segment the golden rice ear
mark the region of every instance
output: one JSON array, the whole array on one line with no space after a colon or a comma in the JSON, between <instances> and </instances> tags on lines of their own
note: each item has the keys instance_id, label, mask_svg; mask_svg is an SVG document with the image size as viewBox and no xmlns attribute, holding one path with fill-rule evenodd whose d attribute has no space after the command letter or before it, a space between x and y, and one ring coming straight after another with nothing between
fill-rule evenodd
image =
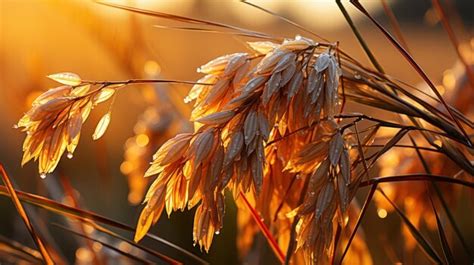
<instances>
[{"instance_id":1,"label":"golden rice ear","mask_svg":"<svg viewBox=\"0 0 474 265\"><path fill-rule=\"evenodd\" d=\"M193 160L194 165L199 165L203 160L207 159L209 154L210 154L215 136L213 130L206 130L198 135L194 141L192 142L191 147L195 152L194 154L190 154L190 155Z\"/></svg>"},{"instance_id":2,"label":"golden rice ear","mask_svg":"<svg viewBox=\"0 0 474 265\"><path fill-rule=\"evenodd\" d=\"M231 110L227 110L221 112L210 114L201 118L196 120L196 122L202 123L208 125L218 125L226 122L230 120L235 114L235 112Z\"/></svg>"},{"instance_id":3,"label":"golden rice ear","mask_svg":"<svg viewBox=\"0 0 474 265\"><path fill-rule=\"evenodd\" d=\"M67 85L66 86L62 86L50 89L40 95L33 101L32 106L35 106L42 105L48 101L54 98L56 98L68 95L71 91L72 87Z\"/></svg>"},{"instance_id":4,"label":"golden rice ear","mask_svg":"<svg viewBox=\"0 0 474 265\"><path fill-rule=\"evenodd\" d=\"M238 132L233 133L230 141L228 145L227 145L224 162L224 166L227 166L234 161L234 158L241 152L244 142L244 137L242 132L240 131L236 131Z\"/></svg>"},{"instance_id":5,"label":"golden rice ear","mask_svg":"<svg viewBox=\"0 0 474 265\"><path fill-rule=\"evenodd\" d=\"M95 95L92 100L94 104L95 105L99 104L108 100L115 94L116 90L117 89L111 88L103 88L97 93Z\"/></svg>"},{"instance_id":6,"label":"golden rice ear","mask_svg":"<svg viewBox=\"0 0 474 265\"><path fill-rule=\"evenodd\" d=\"M212 60L204 65L200 66L197 70L199 73L210 74L214 74L216 73L223 72L228 64L230 59L232 58L232 55L225 55L223 56L222 56Z\"/></svg>"},{"instance_id":7,"label":"golden rice ear","mask_svg":"<svg viewBox=\"0 0 474 265\"><path fill-rule=\"evenodd\" d=\"M52 79L66 85L49 90L42 94L33 101L32 108L21 118L16 127L21 129L28 134L24 142L23 147L24 155L22 161L23 165L32 159L36 160L39 159L38 168L41 177L46 177L46 174L54 171L63 153L67 150L67 157L72 158L79 141L81 128L83 124L87 119L93 106L106 100L113 96L116 88L124 84L113 84L105 83L95 90L91 90L91 83L84 83L78 75L70 73L61 73L49 76ZM103 135L110 121L110 111L99 121L92 139L98 139Z\"/></svg>"},{"instance_id":8,"label":"golden rice ear","mask_svg":"<svg viewBox=\"0 0 474 265\"><path fill-rule=\"evenodd\" d=\"M300 51L305 50L315 45L314 41L311 40L306 38L303 38L299 36L298 36L294 39L288 39L284 41L280 47L282 49L293 51Z\"/></svg>"},{"instance_id":9,"label":"golden rice ear","mask_svg":"<svg viewBox=\"0 0 474 265\"><path fill-rule=\"evenodd\" d=\"M92 136L93 140L97 140L102 137L107 129L111 119L111 114L109 110L101 119L100 119Z\"/></svg>"},{"instance_id":10,"label":"golden rice ear","mask_svg":"<svg viewBox=\"0 0 474 265\"><path fill-rule=\"evenodd\" d=\"M268 41L261 41L257 42L247 42L247 43L250 47L252 49L258 53L263 54L267 54L276 49L279 45L275 43Z\"/></svg>"},{"instance_id":11,"label":"golden rice ear","mask_svg":"<svg viewBox=\"0 0 474 265\"><path fill-rule=\"evenodd\" d=\"M55 81L65 85L74 86L80 85L82 82L80 76L74 73L64 72L65 73L60 73L48 75L47 77Z\"/></svg>"},{"instance_id":12,"label":"golden rice ear","mask_svg":"<svg viewBox=\"0 0 474 265\"><path fill-rule=\"evenodd\" d=\"M90 91L91 87L91 85L89 84L83 84L85 85L75 86L71 94L72 97L80 97L84 96Z\"/></svg>"},{"instance_id":13,"label":"golden rice ear","mask_svg":"<svg viewBox=\"0 0 474 265\"><path fill-rule=\"evenodd\" d=\"M256 112L254 111L250 111L247 115L244 124L244 140L246 145L247 145L253 140L257 133L258 125L258 117Z\"/></svg>"},{"instance_id":14,"label":"golden rice ear","mask_svg":"<svg viewBox=\"0 0 474 265\"><path fill-rule=\"evenodd\" d=\"M135 234L134 239L135 242L139 242L147 233L151 226L153 220L154 214L153 210L151 213L146 207L141 213L140 215Z\"/></svg>"},{"instance_id":15,"label":"golden rice ear","mask_svg":"<svg viewBox=\"0 0 474 265\"><path fill-rule=\"evenodd\" d=\"M214 84L216 81L218 77L217 75L206 75L197 81L197 84L193 85L193 86L184 100L185 103L188 103L199 98L203 98L200 95L205 93L205 91L209 89L209 85L204 85L207 84ZM195 107L198 103L197 101Z\"/></svg>"}]
</instances>

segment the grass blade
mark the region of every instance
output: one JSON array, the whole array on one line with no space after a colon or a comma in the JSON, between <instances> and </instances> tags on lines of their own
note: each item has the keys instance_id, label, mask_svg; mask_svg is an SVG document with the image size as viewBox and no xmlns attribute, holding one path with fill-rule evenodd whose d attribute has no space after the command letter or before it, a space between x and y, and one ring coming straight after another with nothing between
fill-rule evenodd
<instances>
[{"instance_id":1,"label":"grass blade","mask_svg":"<svg viewBox=\"0 0 474 265\"><path fill-rule=\"evenodd\" d=\"M348 242L342 254L338 264L341 265L345 257L354 238L358 228L365 214L372 199L378 184L373 184L367 196L359 215L353 230L348 240Z\"/></svg>"},{"instance_id":2,"label":"grass blade","mask_svg":"<svg viewBox=\"0 0 474 265\"><path fill-rule=\"evenodd\" d=\"M241 2L250 6L258 9L266 13L276 17L289 24L301 30L318 38L324 41L329 42L328 40L312 31L311 31L304 27L293 21L274 12L245 0L241 0Z\"/></svg>"},{"instance_id":3,"label":"grass blade","mask_svg":"<svg viewBox=\"0 0 474 265\"><path fill-rule=\"evenodd\" d=\"M97 222L115 227L130 232L135 232L134 228L120 222L116 221L86 210L83 210L65 205L57 202L38 195L32 194L26 192L16 191L20 200L37 206L45 209L51 212L71 218L80 219L88 219ZM176 245L148 232L145 236L175 249L192 258L202 264L208 264L208 263L190 252ZM10 196L6 187L0 184L0 195Z\"/></svg>"},{"instance_id":4,"label":"grass blade","mask_svg":"<svg viewBox=\"0 0 474 265\"><path fill-rule=\"evenodd\" d=\"M264 33L254 31L222 23L211 21L180 16L157 11L153 11L132 7L123 5L101 2L95 2L102 5L103 5L136 13L149 16L181 22L192 24L204 25L205 26L210 26L243 33L251 36L256 38L271 39L279 39L268 35Z\"/></svg>"},{"instance_id":5,"label":"grass blade","mask_svg":"<svg viewBox=\"0 0 474 265\"><path fill-rule=\"evenodd\" d=\"M451 212L444 197L441 192L439 187L437 183L432 182L434 190L438 197L442 206L446 213L446 215L452 226L455 233L460 241L463 248L471 261L472 259L472 254L461 231L459 227L455 221L454 217Z\"/></svg>"},{"instance_id":6,"label":"grass blade","mask_svg":"<svg viewBox=\"0 0 474 265\"><path fill-rule=\"evenodd\" d=\"M361 182L360 186L370 186L376 183L389 183L409 181L425 181L444 182L454 184L462 185L470 188L474 188L474 182L470 182L466 181L460 179L447 176L430 174L419 173L417 174L411 174L391 176L387 176L375 178L365 181Z\"/></svg>"},{"instance_id":7,"label":"grass blade","mask_svg":"<svg viewBox=\"0 0 474 265\"><path fill-rule=\"evenodd\" d=\"M430 193L429 197L432 208L436 218L438 233L443 251L443 253L447 262L447 264L455 264L454 258L448 243L443 227L439 218L439 216L433 201Z\"/></svg>"},{"instance_id":8,"label":"grass blade","mask_svg":"<svg viewBox=\"0 0 474 265\"><path fill-rule=\"evenodd\" d=\"M358 30L352 20L350 16L344 7L340 0L336 0L336 4L337 4L341 12L345 18L351 29L355 35L365 52L371 62L378 71L384 73L384 71L382 67L375 58L375 57L368 47L368 46Z\"/></svg>"},{"instance_id":9,"label":"grass blade","mask_svg":"<svg viewBox=\"0 0 474 265\"><path fill-rule=\"evenodd\" d=\"M59 228L81 237L97 242L110 249L132 260L137 261L144 264L154 264L152 262L136 256L136 255L131 254L121 250L103 241L81 233L68 228L58 224L53 223L52 225Z\"/></svg>"},{"instance_id":10,"label":"grass blade","mask_svg":"<svg viewBox=\"0 0 474 265\"><path fill-rule=\"evenodd\" d=\"M46 247L40 237L36 232L26 212L23 207L13 186L10 179L5 170L3 164L0 164L0 171L2 175L3 182L4 182L7 190L19 214L26 226L32 237L42 256L45 263L48 264L52 264L54 263Z\"/></svg>"},{"instance_id":11,"label":"grass blade","mask_svg":"<svg viewBox=\"0 0 474 265\"><path fill-rule=\"evenodd\" d=\"M394 38L383 26L374 19L362 5L358 0L350 0L351 3L362 13L368 17L385 36L399 51L403 56L410 64L428 85L435 94L445 108L448 112L451 118L456 124L459 129L465 137L466 144L471 147L473 146L470 139L468 135L443 98L432 82L424 71L416 62L413 58Z\"/></svg>"},{"instance_id":12,"label":"grass blade","mask_svg":"<svg viewBox=\"0 0 474 265\"><path fill-rule=\"evenodd\" d=\"M22 253L26 256L39 263L43 261L41 254L41 253L34 249L32 249L20 243L0 235L0 242L5 245L17 251Z\"/></svg>"},{"instance_id":13,"label":"grass blade","mask_svg":"<svg viewBox=\"0 0 474 265\"><path fill-rule=\"evenodd\" d=\"M378 158L388 151L394 146L407 134L408 130L404 129L401 129L396 133L394 137L387 142L382 149L378 151L374 158L373 157L372 164L374 164L377 160ZM370 165L369 168L373 166L371 165Z\"/></svg>"},{"instance_id":14,"label":"grass blade","mask_svg":"<svg viewBox=\"0 0 474 265\"><path fill-rule=\"evenodd\" d=\"M407 43L404 38L399 24L395 16L395 15L388 4L386 0L381 0L381 1L384 11L389 19L391 25L398 40L404 48L408 51L409 51Z\"/></svg>"},{"instance_id":15,"label":"grass blade","mask_svg":"<svg viewBox=\"0 0 474 265\"><path fill-rule=\"evenodd\" d=\"M411 234L416 240L421 247L423 251L431 261L440 264L442 263L441 259L431 245L424 237L421 233L411 222L406 216L401 209L399 209L397 205L384 193L382 189L378 188L378 190L383 196L392 206L396 211L397 213L408 228Z\"/></svg>"},{"instance_id":16,"label":"grass blade","mask_svg":"<svg viewBox=\"0 0 474 265\"><path fill-rule=\"evenodd\" d=\"M76 208L81 208L80 205L79 201L76 195L76 193L70 182L68 178L61 174L60 173L59 180L59 181L64 191L64 194L70 198L71 198L72 206ZM101 260L101 259L93 249L92 242L88 240L85 240L85 245L89 250L91 254L92 252L93 263L97 265L101 265L105 263ZM82 233L86 235L85 227L81 223L80 228Z\"/></svg>"},{"instance_id":17,"label":"grass blade","mask_svg":"<svg viewBox=\"0 0 474 265\"><path fill-rule=\"evenodd\" d=\"M225 31L214 30L205 28L193 27L188 27L170 26L158 25L154 25L155 28L162 29L166 29L177 30L193 32L203 33L224 34L247 37L254 37L254 35L250 33L241 32Z\"/></svg>"},{"instance_id":18,"label":"grass blade","mask_svg":"<svg viewBox=\"0 0 474 265\"><path fill-rule=\"evenodd\" d=\"M78 217L78 220L92 226L97 230L108 235L121 241L124 241L135 247L144 251L165 261L170 264L176 265L181 263L162 254L154 250L138 244L132 240L126 238L106 228L88 220L87 219Z\"/></svg>"}]
</instances>

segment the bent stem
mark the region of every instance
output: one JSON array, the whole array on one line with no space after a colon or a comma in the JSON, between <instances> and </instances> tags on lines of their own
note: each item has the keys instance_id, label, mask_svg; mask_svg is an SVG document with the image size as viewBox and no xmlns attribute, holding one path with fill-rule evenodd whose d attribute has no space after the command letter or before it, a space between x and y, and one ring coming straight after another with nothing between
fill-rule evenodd
<instances>
[{"instance_id":1,"label":"bent stem","mask_svg":"<svg viewBox=\"0 0 474 265\"><path fill-rule=\"evenodd\" d=\"M251 213L252 216L262 232L269 243L276 256L282 264L285 263L285 256L282 251L279 247L277 242L269 230L267 226L263 223L262 219L256 210L250 203L246 197L243 192L240 192L240 197L241 197Z\"/></svg>"}]
</instances>

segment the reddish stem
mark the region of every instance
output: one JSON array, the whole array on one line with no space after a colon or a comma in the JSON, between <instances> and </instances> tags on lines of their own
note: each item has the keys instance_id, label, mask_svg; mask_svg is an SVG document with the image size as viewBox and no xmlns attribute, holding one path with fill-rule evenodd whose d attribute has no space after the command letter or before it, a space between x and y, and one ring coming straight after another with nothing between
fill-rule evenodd
<instances>
[{"instance_id":1,"label":"reddish stem","mask_svg":"<svg viewBox=\"0 0 474 265\"><path fill-rule=\"evenodd\" d=\"M269 243L276 256L282 264L285 262L285 256L281 249L280 249L276 240L271 233L268 228L262 220L263 220L260 215L256 210L250 203L246 197L245 196L243 192L240 192L240 195L246 205L250 211L252 215L252 216Z\"/></svg>"}]
</instances>

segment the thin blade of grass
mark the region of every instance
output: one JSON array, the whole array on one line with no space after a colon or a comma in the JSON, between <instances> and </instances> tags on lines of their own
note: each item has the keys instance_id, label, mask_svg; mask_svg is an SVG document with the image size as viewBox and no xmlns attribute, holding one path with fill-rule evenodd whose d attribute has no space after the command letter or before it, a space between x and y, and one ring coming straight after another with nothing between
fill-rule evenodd
<instances>
[{"instance_id":1,"label":"thin blade of grass","mask_svg":"<svg viewBox=\"0 0 474 265\"><path fill-rule=\"evenodd\" d=\"M389 202L396 211L397 213L408 228L411 234L416 240L423 251L430 260L435 263L440 264L442 263L441 259L437 253L430 244L421 233L411 222L408 218L398 206L385 194L381 188L376 189L382 194L385 199Z\"/></svg>"},{"instance_id":2,"label":"thin blade of grass","mask_svg":"<svg viewBox=\"0 0 474 265\"><path fill-rule=\"evenodd\" d=\"M272 11L250 2L245 0L241 0L241 2L250 6L258 9L266 13L276 17L285 22L303 31L320 39L324 41L329 42L330 41L326 39L318 34L314 32L287 18Z\"/></svg>"},{"instance_id":3,"label":"thin blade of grass","mask_svg":"<svg viewBox=\"0 0 474 265\"><path fill-rule=\"evenodd\" d=\"M385 74L386 77L403 85L406 86L412 90L413 90L434 101L439 104L440 104L440 100L435 97L427 93L419 88L401 80L395 77ZM454 107L448 104L449 107L456 117L457 118L466 125L470 127L470 128L474 128L474 122L472 121L464 114L460 111ZM443 115L445 115L444 112Z\"/></svg>"},{"instance_id":4,"label":"thin blade of grass","mask_svg":"<svg viewBox=\"0 0 474 265\"><path fill-rule=\"evenodd\" d=\"M380 157L394 146L407 134L408 130L404 129L400 129L395 135L395 136L386 143L381 150L379 150L373 159L371 165L367 168L370 168L377 160Z\"/></svg>"},{"instance_id":5,"label":"thin blade of grass","mask_svg":"<svg viewBox=\"0 0 474 265\"><path fill-rule=\"evenodd\" d=\"M224 29L236 31L251 35L256 38L271 39L279 39L268 35L264 33L254 31L222 23L206 20L191 18L162 12L154 11L147 10L133 7L122 5L97 1L96 3L103 5L136 13L149 16L176 21L193 24L203 25L207 26L211 26Z\"/></svg>"},{"instance_id":6,"label":"thin blade of grass","mask_svg":"<svg viewBox=\"0 0 474 265\"><path fill-rule=\"evenodd\" d=\"M241 2L250 6L256 8L281 20L299 29L320 39L325 42L330 43L330 40L329 40L318 34L314 32L309 30L303 26L294 21L275 12L258 5L245 0L240 0ZM336 44L338 53L339 55L339 53L343 55L354 62L357 63L357 61L346 52L344 51Z\"/></svg>"},{"instance_id":7,"label":"thin blade of grass","mask_svg":"<svg viewBox=\"0 0 474 265\"><path fill-rule=\"evenodd\" d=\"M382 67L375 58L375 57L371 51L355 25L352 20L350 16L344 7L340 0L336 0L336 4L337 4L341 12L345 18L351 29L361 45L369 59L376 69L380 72L384 73L384 71Z\"/></svg>"},{"instance_id":8,"label":"thin blade of grass","mask_svg":"<svg viewBox=\"0 0 474 265\"><path fill-rule=\"evenodd\" d=\"M135 255L126 252L121 250L118 248L107 243L103 241L81 233L55 223L51 224L56 227L69 232L75 235L97 242L110 249L132 260L137 261L144 264L154 264L154 263L145 259L138 257Z\"/></svg>"},{"instance_id":9,"label":"thin blade of grass","mask_svg":"<svg viewBox=\"0 0 474 265\"><path fill-rule=\"evenodd\" d=\"M277 242L271 233L268 228L262 221L261 217L242 192L240 192L240 197L241 197L251 213L252 216L255 221L259 227L265 237L269 243L270 246L274 252L276 256L282 264L285 262L285 256L282 251L279 247Z\"/></svg>"},{"instance_id":10,"label":"thin blade of grass","mask_svg":"<svg viewBox=\"0 0 474 265\"><path fill-rule=\"evenodd\" d=\"M433 182L432 181L433 189L434 189L447 216L449 221L452 226L455 233L460 241L463 248L466 253L470 259L471 261L472 259L472 254L466 241L453 216L441 191L437 183ZM455 178L457 177L452 177Z\"/></svg>"},{"instance_id":11,"label":"thin blade of grass","mask_svg":"<svg viewBox=\"0 0 474 265\"><path fill-rule=\"evenodd\" d=\"M33 260L37 262L42 262L43 260L41 253L34 249L32 249L18 242L5 237L0 235L0 242L6 245L15 250L24 254L29 257Z\"/></svg>"},{"instance_id":12,"label":"thin blade of grass","mask_svg":"<svg viewBox=\"0 0 474 265\"><path fill-rule=\"evenodd\" d=\"M83 218L89 219L93 221L112 226L130 232L135 232L135 228L117 221L105 217L89 211L79 209L65 205L41 196L20 191L16 191L20 200L37 206L60 215L76 219ZM146 237L147 237L177 250L202 264L208 264L208 263L190 252L164 239L147 232ZM0 184L0 195L10 196L6 187Z\"/></svg>"},{"instance_id":13,"label":"thin blade of grass","mask_svg":"<svg viewBox=\"0 0 474 265\"><path fill-rule=\"evenodd\" d=\"M41 254L39 260L35 259L16 249L0 241L0 264L42 264L43 259L41 258Z\"/></svg>"},{"instance_id":14,"label":"thin blade of grass","mask_svg":"<svg viewBox=\"0 0 474 265\"><path fill-rule=\"evenodd\" d=\"M398 40L405 49L409 52L409 49L407 43L404 38L399 24L397 19L396 19L395 15L392 10L388 4L386 0L381 0L382 5L385 13L389 19L389 21L391 25Z\"/></svg>"},{"instance_id":15,"label":"thin blade of grass","mask_svg":"<svg viewBox=\"0 0 474 265\"><path fill-rule=\"evenodd\" d=\"M226 31L222 31L204 28L192 27L188 27L170 26L158 25L154 25L155 28L177 30L195 32L203 33L224 34L247 37L254 37L254 35L249 33L241 32Z\"/></svg>"},{"instance_id":16,"label":"thin blade of grass","mask_svg":"<svg viewBox=\"0 0 474 265\"><path fill-rule=\"evenodd\" d=\"M438 233L443 251L444 256L447 262L447 264L455 264L454 258L447 239L437 211L433 201L432 198L431 194L427 197L429 197L432 208L436 218Z\"/></svg>"},{"instance_id":17,"label":"thin blade of grass","mask_svg":"<svg viewBox=\"0 0 474 265\"><path fill-rule=\"evenodd\" d=\"M95 229L121 241L124 241L128 243L134 247L142 250L167 262L167 263L176 265L183 264L173 259L154 250L138 244L132 240L126 238L104 227L97 224L96 223L84 218L78 217L77 219L92 226Z\"/></svg>"},{"instance_id":18,"label":"thin blade of grass","mask_svg":"<svg viewBox=\"0 0 474 265\"><path fill-rule=\"evenodd\" d=\"M406 108L404 107L397 109L397 105L393 105L394 109L390 110L397 112L406 114L415 125L419 126L419 122L413 118L417 116L420 117L428 118L432 124L437 124L437 127L457 133L457 130L451 131L451 126L438 117L430 115L422 111L410 114L407 110L417 109L415 108ZM346 11L340 1L336 1L343 14L362 47L368 56L371 62L378 71L385 75L384 71L371 52L368 46L355 25ZM443 116L446 115L411 93L393 83L388 86L392 89L394 94L398 96L397 89L401 89L401 92L433 113L437 113ZM358 98L354 98L364 104L373 105L379 108L386 108L388 104L381 104L376 101L367 101L367 97ZM470 172L473 170L471 164L467 165L460 160L453 159L462 167ZM455 114L458 119L459 112L455 109L448 105L448 106ZM390 10L388 6L384 6L385 10L390 14ZM398 25L395 19L394 26L397 30ZM400 30L399 39L404 40ZM453 157L452 153L448 151L448 156ZM410 105L406 101L404 105ZM413 138L409 135L409 136L413 143ZM394 20L394 16L390 19ZM379 92L383 92L383 90L379 90ZM396 100L398 97L392 99Z\"/></svg>"},{"instance_id":19,"label":"thin blade of grass","mask_svg":"<svg viewBox=\"0 0 474 265\"><path fill-rule=\"evenodd\" d=\"M21 203L8 175L5 170L3 164L0 164L0 171L2 175L3 182L5 183L6 189L9 195L19 214L26 226L41 254L45 263L48 264L52 264L54 263L45 245L40 237L36 232L26 212Z\"/></svg>"},{"instance_id":20,"label":"thin blade of grass","mask_svg":"<svg viewBox=\"0 0 474 265\"><path fill-rule=\"evenodd\" d=\"M354 125L354 126L356 137L358 145L358 153L362 160L363 168L364 168L364 172L368 180L369 178L370 180L369 169L367 165L363 149L361 144L359 132L358 127L356 122Z\"/></svg>"},{"instance_id":21,"label":"thin blade of grass","mask_svg":"<svg viewBox=\"0 0 474 265\"><path fill-rule=\"evenodd\" d=\"M425 181L444 182L452 184L456 184L464 186L471 188L474 188L474 182L470 182L462 180L457 178L453 178L448 176L428 174L422 173L416 174L411 174L391 176L387 176L375 178L365 181L361 182L360 185L361 187L366 186L370 186L377 183L390 183L410 181Z\"/></svg>"},{"instance_id":22,"label":"thin blade of grass","mask_svg":"<svg viewBox=\"0 0 474 265\"><path fill-rule=\"evenodd\" d=\"M59 181L61 185L63 188L65 195L72 199L72 205L76 208L80 208L80 204L75 192L70 182L69 183L69 179L62 174L60 174ZM100 258L93 249L92 242L89 240L85 240L85 244L86 246L92 254L94 264L99 265L103 264L102 260ZM83 225L80 225L81 232L84 234L86 233L85 229Z\"/></svg>"},{"instance_id":23,"label":"thin blade of grass","mask_svg":"<svg viewBox=\"0 0 474 265\"><path fill-rule=\"evenodd\" d=\"M375 183L371 188L367 196L359 215L353 230L348 240L348 242L344 250L338 263L340 265L342 265L342 263L348 251L357 231L366 212L375 192L377 188L378 183Z\"/></svg>"}]
</instances>

